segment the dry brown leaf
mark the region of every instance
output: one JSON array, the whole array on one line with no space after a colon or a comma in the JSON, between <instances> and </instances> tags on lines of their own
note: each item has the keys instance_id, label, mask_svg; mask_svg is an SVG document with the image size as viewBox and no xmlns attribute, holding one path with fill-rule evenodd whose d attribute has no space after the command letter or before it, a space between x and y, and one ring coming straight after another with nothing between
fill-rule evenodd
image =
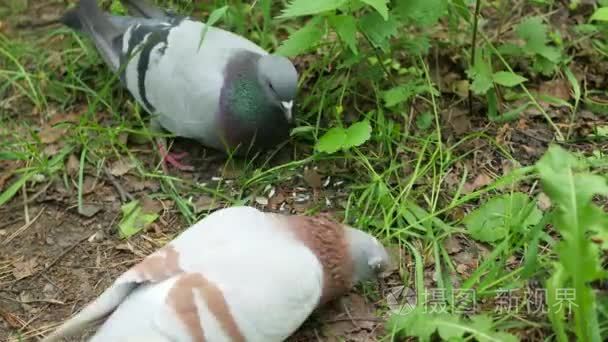
<instances>
[{"instance_id":1,"label":"dry brown leaf","mask_svg":"<svg viewBox=\"0 0 608 342\"><path fill-rule=\"evenodd\" d=\"M147 214L156 214L160 212L163 208L162 204L157 200L153 199L149 197L144 197L142 201L142 211Z\"/></svg>"},{"instance_id":2,"label":"dry brown leaf","mask_svg":"<svg viewBox=\"0 0 608 342\"><path fill-rule=\"evenodd\" d=\"M17 261L12 264L14 268L12 272L13 276L18 280L31 276L35 273L35 269L38 265L37 258L33 257L25 261Z\"/></svg>"},{"instance_id":3,"label":"dry brown leaf","mask_svg":"<svg viewBox=\"0 0 608 342\"><path fill-rule=\"evenodd\" d=\"M19 329L23 328L26 324L26 322L22 320L16 315L9 312L7 312L0 310L0 315L9 326L14 329Z\"/></svg>"},{"instance_id":4,"label":"dry brown leaf","mask_svg":"<svg viewBox=\"0 0 608 342\"><path fill-rule=\"evenodd\" d=\"M70 154L70 155L66 164L66 170L69 175L73 176L77 174L79 170L80 166L80 163L78 159L74 154Z\"/></svg>"},{"instance_id":5,"label":"dry brown leaf","mask_svg":"<svg viewBox=\"0 0 608 342\"><path fill-rule=\"evenodd\" d=\"M460 135L470 131L472 127L472 124L468 114L466 111L457 107L454 107L442 112L442 117L443 121L447 123L451 127L453 131L456 135Z\"/></svg>"},{"instance_id":6,"label":"dry brown leaf","mask_svg":"<svg viewBox=\"0 0 608 342\"><path fill-rule=\"evenodd\" d=\"M286 198L285 194L281 191L277 191L274 196L270 197L268 205L271 209L275 210L279 208L281 204L285 202Z\"/></svg>"},{"instance_id":7,"label":"dry brown leaf","mask_svg":"<svg viewBox=\"0 0 608 342\"><path fill-rule=\"evenodd\" d=\"M67 132L67 128L65 127L45 127L40 131L39 136L40 139L42 143L47 144L56 142L57 140L63 136Z\"/></svg>"},{"instance_id":8,"label":"dry brown leaf","mask_svg":"<svg viewBox=\"0 0 608 342\"><path fill-rule=\"evenodd\" d=\"M322 184L322 178L321 176L315 169L311 168L307 168L304 170L303 177L304 179L309 186L314 189L318 189L321 188Z\"/></svg>"},{"instance_id":9,"label":"dry brown leaf","mask_svg":"<svg viewBox=\"0 0 608 342\"><path fill-rule=\"evenodd\" d=\"M546 95L566 101L570 101L571 97L570 85L568 81L564 79L557 79L548 81L541 84L539 88L539 93Z\"/></svg>"},{"instance_id":10,"label":"dry brown leaf","mask_svg":"<svg viewBox=\"0 0 608 342\"><path fill-rule=\"evenodd\" d=\"M94 204L83 204L81 208L78 211L79 214L88 218L92 217L100 211L103 208L99 206Z\"/></svg>"},{"instance_id":11,"label":"dry brown leaf","mask_svg":"<svg viewBox=\"0 0 608 342\"><path fill-rule=\"evenodd\" d=\"M472 181L474 182L468 182L464 184L463 189L463 193L467 194L472 192L491 183L492 182L492 178L486 174L485 173L481 173Z\"/></svg>"},{"instance_id":12,"label":"dry brown leaf","mask_svg":"<svg viewBox=\"0 0 608 342\"><path fill-rule=\"evenodd\" d=\"M449 254L452 254L457 253L463 250L463 248L462 244L458 238L454 236L449 236L444 242L444 246Z\"/></svg>"},{"instance_id":13,"label":"dry brown leaf","mask_svg":"<svg viewBox=\"0 0 608 342\"><path fill-rule=\"evenodd\" d=\"M1 173L0 174L0 191L2 190L5 184L12 176L15 170L17 169L16 164L12 163L10 163L8 167Z\"/></svg>"},{"instance_id":14,"label":"dry brown leaf","mask_svg":"<svg viewBox=\"0 0 608 342\"><path fill-rule=\"evenodd\" d=\"M126 174L132 169L135 167L134 163L128 158L121 158L114 162L113 162L110 168L110 173L114 176L122 176Z\"/></svg>"},{"instance_id":15,"label":"dry brown leaf","mask_svg":"<svg viewBox=\"0 0 608 342\"><path fill-rule=\"evenodd\" d=\"M60 138L68 132L68 126L63 124L58 126L55 126L60 123L66 123L70 122L73 123L77 122L78 118L78 113L70 113L63 115L54 115L49 121L41 130L39 133L39 137L42 143L47 144L56 142Z\"/></svg>"},{"instance_id":16,"label":"dry brown leaf","mask_svg":"<svg viewBox=\"0 0 608 342\"><path fill-rule=\"evenodd\" d=\"M545 211L551 208L552 203L549 197L543 192L541 192L538 197L538 206L541 210Z\"/></svg>"},{"instance_id":17,"label":"dry brown leaf","mask_svg":"<svg viewBox=\"0 0 608 342\"><path fill-rule=\"evenodd\" d=\"M204 195L201 195L194 203L195 211L197 214L202 212L205 211L213 210L221 207L223 204L220 200L212 198L212 197Z\"/></svg>"}]
</instances>

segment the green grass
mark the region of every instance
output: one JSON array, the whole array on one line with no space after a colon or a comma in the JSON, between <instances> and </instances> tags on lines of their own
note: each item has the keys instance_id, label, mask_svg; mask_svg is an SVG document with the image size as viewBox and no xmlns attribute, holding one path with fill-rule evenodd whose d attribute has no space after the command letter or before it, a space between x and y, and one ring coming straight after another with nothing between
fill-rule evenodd
<instances>
[{"instance_id":1,"label":"green grass","mask_svg":"<svg viewBox=\"0 0 608 342\"><path fill-rule=\"evenodd\" d=\"M140 179L159 179L162 187L156 197L172 199L184 220L190 224L207 213L197 214L190 198L203 194L226 204L252 204L271 187L283 184L289 186L304 167L320 166L346 190L344 196L330 199L346 222L369 231L412 256L413 266L400 265L402 282L416 290L418 304L413 313L381 312L389 318L384 337L415 336L425 341L436 331L442 339L493 341L530 338L531 331L540 332L544 339L599 341L608 337L608 316L605 292L598 291L597 281L606 281L606 252L608 237L606 215L591 201L606 193L606 159L600 144L606 137L579 136L572 128L584 121L580 116L583 110L595 112L605 122L607 90L576 80L572 67L606 64L606 23L594 21L573 28L578 39L563 40L561 29L547 18L561 3L557 1L514 1L513 8L526 8L522 17L505 9L505 2L481 2L482 14L474 20L474 1L451 0L393 1L384 13L384 1L344 1L338 12L335 0L275 2L260 0L254 3L235 1L213 1L198 9L183 1L162 2L186 14L194 10L205 18L216 8L230 6L218 25L250 38L266 49L282 51L307 62L302 63L296 130L288 147L291 162L276 165L271 154L237 160L227 159L226 166L241 170L232 183L221 180L210 186L163 174L158 166L141 161L141 150L153 146L145 115L102 64L90 43L65 28L0 38L0 91L2 102L0 157L24 161L12 181L0 195L0 205L6 205L25 185L59 179L78 190L75 200L83 207L82 187L84 171L100 174L109 162L125 156L131 160ZM497 136L502 125L516 126L518 118L541 127L565 147L577 145L582 153L551 149L537 165L535 160L507 173L491 163L519 162L518 150ZM538 317L525 312L524 303L518 303L519 312L494 313L497 290L522 288L531 283L554 291L545 297L549 304L558 303L557 289L576 289L575 308L571 317L556 309ZM58 150L49 153L35 122L54 113L78 113L65 136L57 141ZM488 252L479 256L474 268L459 273L459 263L444 244L456 236L467 247L483 246ZM435 288L444 289L447 309L440 313L425 312L424 295L428 290L425 271L432 271ZM446 90L437 83L440 62L470 84L461 95ZM551 79L565 80L572 95L568 100L543 97L534 89ZM456 135L443 115L453 109L461 109L477 129ZM472 291L486 303L480 313L462 314L461 298ZM79 160L78 175L69 175L65 164L72 153ZM349 133L347 128L357 123L368 123L372 134ZM467 191L473 179L483 172L493 181ZM537 209L541 190L547 194L554 206ZM354 27L336 25L355 18L371 25ZM125 144L124 135L138 137L141 145ZM474 113L468 113L467 90L475 101ZM323 199L306 212L311 213L324 209ZM473 40L473 27L479 23L478 36ZM563 105L559 107L545 107L546 101ZM540 114L537 119L530 116L530 107ZM297 15L305 8L313 15ZM471 42L477 46L474 59ZM580 45L585 38L593 44Z\"/></svg>"}]
</instances>

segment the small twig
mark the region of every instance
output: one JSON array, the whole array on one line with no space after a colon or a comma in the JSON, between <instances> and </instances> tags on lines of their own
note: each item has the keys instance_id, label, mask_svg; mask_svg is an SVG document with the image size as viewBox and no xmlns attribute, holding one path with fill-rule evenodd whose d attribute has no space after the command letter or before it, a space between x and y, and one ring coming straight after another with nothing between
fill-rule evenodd
<instances>
[{"instance_id":1,"label":"small twig","mask_svg":"<svg viewBox=\"0 0 608 342\"><path fill-rule=\"evenodd\" d=\"M5 245L12 241L15 238L22 233L27 229L42 215L46 208L47 207L43 207L35 217L28 223L27 223L18 229L5 240L2 244Z\"/></svg>"},{"instance_id":2,"label":"small twig","mask_svg":"<svg viewBox=\"0 0 608 342\"><path fill-rule=\"evenodd\" d=\"M123 187L118 180L114 177L106 166L103 166L104 172L106 176L110 181L119 194L120 198L121 198L121 202L125 203L128 199L132 201L134 200L134 196L124 189Z\"/></svg>"}]
</instances>

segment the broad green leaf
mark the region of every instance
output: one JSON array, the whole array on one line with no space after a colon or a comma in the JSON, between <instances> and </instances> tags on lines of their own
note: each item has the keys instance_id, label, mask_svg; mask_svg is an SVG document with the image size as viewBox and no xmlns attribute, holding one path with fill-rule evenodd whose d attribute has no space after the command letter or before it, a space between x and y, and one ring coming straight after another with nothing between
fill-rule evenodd
<instances>
[{"instance_id":1,"label":"broad green leaf","mask_svg":"<svg viewBox=\"0 0 608 342\"><path fill-rule=\"evenodd\" d=\"M507 87L513 87L527 81L527 78L521 76L515 73L505 71L501 71L493 74L492 78L494 82L500 85Z\"/></svg>"},{"instance_id":2,"label":"broad green leaf","mask_svg":"<svg viewBox=\"0 0 608 342\"><path fill-rule=\"evenodd\" d=\"M475 64L472 68L467 71L469 75L473 81L470 87L471 91L478 95L482 95L487 93L489 89L493 87L492 73L490 65L482 58L481 51L476 59Z\"/></svg>"},{"instance_id":3,"label":"broad green leaf","mask_svg":"<svg viewBox=\"0 0 608 342\"><path fill-rule=\"evenodd\" d=\"M386 21L381 15L376 12L371 12L361 17L359 21L359 30L366 35L376 47L382 48L386 52L389 48L388 44L390 37L395 36L398 31L399 24L393 16L390 16Z\"/></svg>"},{"instance_id":4,"label":"broad green leaf","mask_svg":"<svg viewBox=\"0 0 608 342\"><path fill-rule=\"evenodd\" d=\"M289 38L278 48L276 52L281 55L288 57L292 57L304 53L318 44L323 35L322 31L317 24L318 20L313 19L304 26L295 32L291 34Z\"/></svg>"},{"instance_id":5,"label":"broad green leaf","mask_svg":"<svg viewBox=\"0 0 608 342\"><path fill-rule=\"evenodd\" d=\"M323 37L323 33L317 24L319 22L318 17L309 21L306 25L290 35L288 39L281 44L276 52L281 55L288 57L296 56L309 50L316 46L321 38Z\"/></svg>"},{"instance_id":6,"label":"broad green leaf","mask_svg":"<svg viewBox=\"0 0 608 342\"><path fill-rule=\"evenodd\" d=\"M134 235L148 226L158 218L158 214L154 213L146 213L140 205L138 199L125 204L121 208L122 214L122 218L118 225L119 229L119 234L121 238L127 238Z\"/></svg>"},{"instance_id":7,"label":"broad green leaf","mask_svg":"<svg viewBox=\"0 0 608 342\"><path fill-rule=\"evenodd\" d=\"M387 0L360 0L363 2L371 6L386 20L388 19L388 13Z\"/></svg>"},{"instance_id":8,"label":"broad green leaf","mask_svg":"<svg viewBox=\"0 0 608 342\"><path fill-rule=\"evenodd\" d=\"M127 12L122 3L120 0L113 0L110 7L110 11L112 14L121 15L125 15L128 13Z\"/></svg>"},{"instance_id":9,"label":"broad green leaf","mask_svg":"<svg viewBox=\"0 0 608 342\"><path fill-rule=\"evenodd\" d=\"M574 96L575 101L580 101L581 97L581 88L579 83L577 79L574 75L571 70L568 66L564 66L564 72L572 88Z\"/></svg>"},{"instance_id":10,"label":"broad green leaf","mask_svg":"<svg viewBox=\"0 0 608 342\"><path fill-rule=\"evenodd\" d=\"M518 36L525 41L525 45L522 50L524 53L531 54L536 54L543 57L552 64L558 63L561 58L561 52L556 47L547 45L548 38L547 29L547 25L543 23L542 18L537 16L538 17L530 17L521 22L517 27L516 30ZM549 67L549 65L538 64L543 61L534 61L538 68L534 68L546 72Z\"/></svg>"},{"instance_id":11,"label":"broad green leaf","mask_svg":"<svg viewBox=\"0 0 608 342\"><path fill-rule=\"evenodd\" d=\"M602 8L598 8L593 14L590 19L592 21L608 21L608 7L600 7Z\"/></svg>"},{"instance_id":12,"label":"broad green leaf","mask_svg":"<svg viewBox=\"0 0 608 342\"><path fill-rule=\"evenodd\" d=\"M370 139L372 129L369 120L364 120L351 125L346 131L346 138L343 145L343 149L346 149L361 145Z\"/></svg>"},{"instance_id":13,"label":"broad green leaf","mask_svg":"<svg viewBox=\"0 0 608 342\"><path fill-rule=\"evenodd\" d=\"M338 8L347 2L347 0L294 0L288 4L286 8L278 18L285 18L302 16L316 14L320 13L334 10Z\"/></svg>"},{"instance_id":14,"label":"broad green leaf","mask_svg":"<svg viewBox=\"0 0 608 342\"><path fill-rule=\"evenodd\" d=\"M382 95L386 107L392 107L396 105L406 101L415 94L413 89L407 85L398 86L384 92Z\"/></svg>"},{"instance_id":15,"label":"broad green leaf","mask_svg":"<svg viewBox=\"0 0 608 342\"><path fill-rule=\"evenodd\" d=\"M416 120L416 124L419 129L424 130L430 128L433 122L434 115L427 111L417 115Z\"/></svg>"},{"instance_id":16,"label":"broad green leaf","mask_svg":"<svg viewBox=\"0 0 608 342\"><path fill-rule=\"evenodd\" d=\"M484 48L481 48L477 50L475 57L474 64L467 70L467 74L472 81L470 86L470 90L474 93L478 95L483 95L487 93L493 86L493 82L492 77L493 75L491 66L489 63L489 58L488 54Z\"/></svg>"},{"instance_id":17,"label":"broad green leaf","mask_svg":"<svg viewBox=\"0 0 608 342\"><path fill-rule=\"evenodd\" d=\"M447 0L397 0L393 12L397 14L400 18L405 19L410 23L416 24L416 26L427 27L435 25L443 16L447 14L448 2Z\"/></svg>"},{"instance_id":18,"label":"broad green leaf","mask_svg":"<svg viewBox=\"0 0 608 342\"><path fill-rule=\"evenodd\" d=\"M492 319L484 315L473 316L470 321L463 320L456 315L445 313L433 314L424 309L424 304L420 304L417 308L408 313L403 314L397 313L390 317L386 326L389 333L396 333L397 336L408 337L417 337L422 341L430 341L434 332L437 330L442 340L449 341L461 341L465 334L469 334L478 341L507 342L514 342L519 340L516 337L508 333L496 331Z\"/></svg>"},{"instance_id":19,"label":"broad green leaf","mask_svg":"<svg viewBox=\"0 0 608 342\"><path fill-rule=\"evenodd\" d=\"M589 173L586 164L559 146L552 145L536 165L544 192L548 195L556 209L552 222L562 239L555 247L560 262L555 269L561 280L561 285L573 289L576 295L572 309L575 319L575 330L578 340L591 341L601 341L600 337L595 295L588 283L608 276L608 272L602 268L599 246L590 240L589 234L604 235L608 232L608 214L592 202L596 195L608 196L608 183L605 177ZM555 324L563 319L563 312L553 313L552 322Z\"/></svg>"},{"instance_id":20,"label":"broad green leaf","mask_svg":"<svg viewBox=\"0 0 608 342\"><path fill-rule=\"evenodd\" d=\"M323 152L330 153L334 153L342 148L347 138L346 132L347 131L340 127L334 127L325 133L318 141L315 146L318 151Z\"/></svg>"},{"instance_id":21,"label":"broad green leaf","mask_svg":"<svg viewBox=\"0 0 608 342\"><path fill-rule=\"evenodd\" d=\"M354 54L358 54L356 32L357 34L357 27L356 20L353 16L347 15L338 15L329 17L329 22L331 26L337 33L340 38L351 50Z\"/></svg>"},{"instance_id":22,"label":"broad green leaf","mask_svg":"<svg viewBox=\"0 0 608 342\"><path fill-rule=\"evenodd\" d=\"M199 50L203 43L204 38L206 35L210 26L212 26L222 18L225 14L228 9L228 6L223 6L223 7L216 9L210 14L208 19L203 28L200 39L198 48Z\"/></svg>"},{"instance_id":23,"label":"broad green leaf","mask_svg":"<svg viewBox=\"0 0 608 342\"><path fill-rule=\"evenodd\" d=\"M491 199L465 217L464 222L469 232L474 239L485 242L495 242L506 237L509 232L515 232L522 231L528 227L537 224L542 218L542 213L525 193L514 193L495 197Z\"/></svg>"}]
</instances>

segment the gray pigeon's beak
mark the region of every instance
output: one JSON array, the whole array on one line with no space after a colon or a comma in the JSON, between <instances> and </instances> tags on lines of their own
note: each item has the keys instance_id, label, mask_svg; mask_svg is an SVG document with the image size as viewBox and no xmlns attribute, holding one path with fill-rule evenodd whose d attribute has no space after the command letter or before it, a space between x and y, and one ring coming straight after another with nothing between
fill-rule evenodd
<instances>
[{"instance_id":1,"label":"gray pigeon's beak","mask_svg":"<svg viewBox=\"0 0 608 342\"><path fill-rule=\"evenodd\" d=\"M289 124L290 122L290 125L293 121L292 114L293 101L283 101L282 100L281 105L284 111L285 116Z\"/></svg>"}]
</instances>

